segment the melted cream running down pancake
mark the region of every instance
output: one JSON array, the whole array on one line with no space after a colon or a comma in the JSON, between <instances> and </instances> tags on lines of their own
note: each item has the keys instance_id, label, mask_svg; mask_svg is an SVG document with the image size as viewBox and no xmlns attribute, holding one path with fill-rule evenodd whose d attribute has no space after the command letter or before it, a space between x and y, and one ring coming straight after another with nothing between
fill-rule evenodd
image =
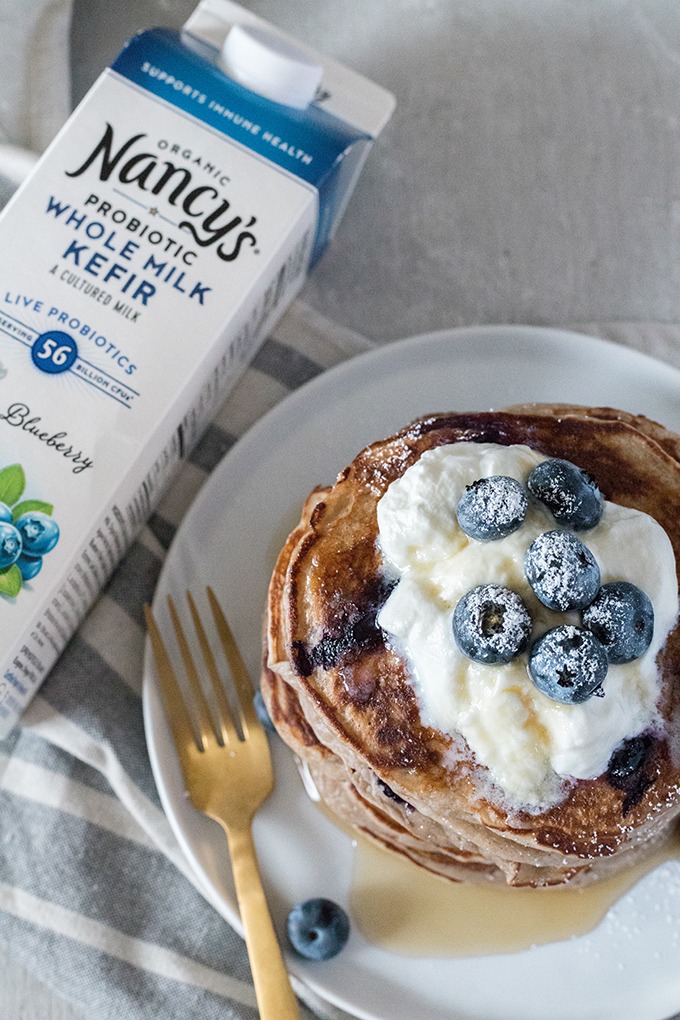
<instances>
[{"instance_id":1,"label":"melted cream running down pancake","mask_svg":"<svg viewBox=\"0 0 680 1020\"><path fill-rule=\"evenodd\" d=\"M651 514L669 535L677 564L680 558L680 437L645 418L610 409L554 405L523 405L496 412L431 415L364 449L330 487L316 489L306 501L300 522L283 547L272 575L267 610L262 691L277 730L310 771L323 800L333 812L372 839L453 880L494 880L533 886L586 882L618 870L656 847L680 811L680 629L676 623L658 657L660 730L645 735L644 753L634 771L623 779L607 771L595 778L568 783L556 803L537 809L509 804L462 739L423 724L407 664L387 641L375 620L390 591L377 540L376 507L386 488L428 449L455 442L524 444L542 454L570 459L594 476L607 500Z\"/></svg>"}]
</instances>

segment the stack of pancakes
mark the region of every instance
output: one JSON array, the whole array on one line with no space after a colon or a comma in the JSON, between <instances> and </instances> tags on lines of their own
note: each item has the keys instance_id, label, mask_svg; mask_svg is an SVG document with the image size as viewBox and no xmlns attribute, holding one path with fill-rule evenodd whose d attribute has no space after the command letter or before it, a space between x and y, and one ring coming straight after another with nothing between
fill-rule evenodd
<instances>
[{"instance_id":1,"label":"stack of pancakes","mask_svg":"<svg viewBox=\"0 0 680 1020\"><path fill-rule=\"evenodd\" d=\"M287 540L274 569L268 599L262 691L275 727L310 772L321 798L332 812L373 840L452 880L495 880L522 887L586 882L625 867L660 843L680 810L680 629L676 623L658 657L659 707L666 731L644 736L633 769L623 776L610 768L598 778L572 781L559 802L537 811L504 802L462 738L423 725L407 662L389 644L375 620L390 591L379 548L376 506L389 485L427 450L456 441L527 445L543 455L571 460L595 477L606 499L648 513L665 529L680 563L680 437L648 419L609 409L558 405L522 405L496 412L434 415L420 419L393 436L365 448L330 487L316 489L306 501L300 523Z\"/></svg>"}]
</instances>

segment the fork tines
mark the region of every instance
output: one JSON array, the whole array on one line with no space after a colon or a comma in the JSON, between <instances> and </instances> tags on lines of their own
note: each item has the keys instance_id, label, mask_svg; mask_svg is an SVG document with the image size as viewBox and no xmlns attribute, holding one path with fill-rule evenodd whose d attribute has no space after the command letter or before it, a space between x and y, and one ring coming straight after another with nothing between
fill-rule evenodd
<instances>
[{"instance_id":1,"label":"fork tines","mask_svg":"<svg viewBox=\"0 0 680 1020\"><path fill-rule=\"evenodd\" d=\"M206 593L219 642L232 678L238 701L238 717L241 733L237 731L225 689L212 648L192 594L187 590L186 596L193 627L210 682L211 700L207 696L200 678L201 672L197 665L172 595L167 597L168 608L183 665L188 687L188 698L184 696L168 651L150 608L145 605L145 614L164 704L176 743L186 746L187 739L192 739L198 750L205 751L212 740L226 746L241 738L247 739L261 729L254 706L251 681L227 620L212 588L208 585ZM192 705L192 711L187 711L187 701ZM187 731L187 719L191 728L191 736Z\"/></svg>"}]
</instances>

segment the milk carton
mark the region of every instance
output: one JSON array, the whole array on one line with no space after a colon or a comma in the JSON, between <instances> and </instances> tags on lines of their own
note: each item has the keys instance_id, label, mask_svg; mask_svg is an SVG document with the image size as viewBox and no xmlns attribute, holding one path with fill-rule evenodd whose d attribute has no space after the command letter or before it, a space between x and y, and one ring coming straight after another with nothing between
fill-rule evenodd
<instances>
[{"instance_id":1,"label":"milk carton","mask_svg":"<svg viewBox=\"0 0 680 1020\"><path fill-rule=\"evenodd\" d=\"M175 467L194 442L332 237L372 141L393 111L393 99L383 88L297 43L228 0L204 0L181 33L156 28L134 37L98 80L0 217L0 737L9 731L153 508Z\"/></svg>"}]
</instances>

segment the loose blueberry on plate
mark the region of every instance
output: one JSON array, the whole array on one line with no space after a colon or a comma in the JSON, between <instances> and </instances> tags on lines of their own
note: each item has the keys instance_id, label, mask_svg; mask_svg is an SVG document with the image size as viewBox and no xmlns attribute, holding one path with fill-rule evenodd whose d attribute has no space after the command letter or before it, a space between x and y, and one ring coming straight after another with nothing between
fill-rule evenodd
<instances>
[{"instance_id":1,"label":"loose blueberry on plate","mask_svg":"<svg viewBox=\"0 0 680 1020\"><path fill-rule=\"evenodd\" d=\"M654 626L654 613L652 604L648 596L634 584L623 581L616 581L602 585L594 600L583 612L583 623L602 642L611 663L627 663L643 655L651 643Z\"/></svg>"},{"instance_id":2,"label":"loose blueberry on plate","mask_svg":"<svg viewBox=\"0 0 680 1020\"><path fill-rule=\"evenodd\" d=\"M287 935L292 948L306 959L316 961L329 959L335 956L344 948L350 934L350 923L347 913L337 904L325 898L313 898L298 904L288 913L287 924Z\"/></svg>"},{"instance_id":3,"label":"loose blueberry on plate","mask_svg":"<svg viewBox=\"0 0 680 1020\"><path fill-rule=\"evenodd\" d=\"M22 536L24 551L33 556L41 556L51 551L57 543L60 532L57 523L51 516L39 511L33 511L21 515L16 522L16 527Z\"/></svg>"},{"instance_id":4,"label":"loose blueberry on plate","mask_svg":"<svg viewBox=\"0 0 680 1020\"><path fill-rule=\"evenodd\" d=\"M600 570L592 552L572 533L564 531L548 531L539 535L529 547L525 555L524 566L526 577L539 600L549 608L558 611L582 609L593 600L600 586Z\"/></svg>"},{"instance_id":5,"label":"loose blueberry on plate","mask_svg":"<svg viewBox=\"0 0 680 1020\"><path fill-rule=\"evenodd\" d=\"M22 537L18 529L12 524L5 521L0 521L0 569L7 568L16 562L22 551Z\"/></svg>"},{"instance_id":6,"label":"loose blueberry on plate","mask_svg":"<svg viewBox=\"0 0 680 1020\"><path fill-rule=\"evenodd\" d=\"M575 530L585 530L593 527L600 521L604 507L604 499L594 479L585 471L569 461L563 459L555 458L540 463L532 470L527 483L530 493L548 508L557 522Z\"/></svg>"},{"instance_id":7,"label":"loose blueberry on plate","mask_svg":"<svg viewBox=\"0 0 680 1020\"><path fill-rule=\"evenodd\" d=\"M562 625L548 631L534 643L529 654L528 668L531 678L539 690L554 700L567 704L581 704L594 695L601 696L604 692L601 687L608 669L607 654L598 639L588 630L571 625Z\"/></svg>"},{"instance_id":8,"label":"loose blueberry on plate","mask_svg":"<svg viewBox=\"0 0 680 1020\"><path fill-rule=\"evenodd\" d=\"M514 532L522 525L527 513L528 501L523 486L516 479L506 476L497 475L476 480L465 488L456 508L456 516L461 529L471 538L481 541L497 540Z\"/></svg>"},{"instance_id":9,"label":"loose blueberry on plate","mask_svg":"<svg viewBox=\"0 0 680 1020\"><path fill-rule=\"evenodd\" d=\"M527 647L531 633L532 623L528 609L517 593L501 585L485 584L470 590L460 599L455 608L452 623L454 639L462 652L475 661L488 664L508 663Z\"/></svg>"}]
</instances>

